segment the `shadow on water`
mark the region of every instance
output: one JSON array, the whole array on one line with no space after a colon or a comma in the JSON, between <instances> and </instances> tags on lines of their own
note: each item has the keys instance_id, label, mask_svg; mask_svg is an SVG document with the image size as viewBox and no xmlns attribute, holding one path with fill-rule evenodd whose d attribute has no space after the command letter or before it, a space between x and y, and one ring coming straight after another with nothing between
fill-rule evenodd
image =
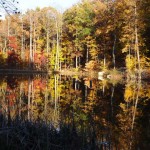
<instances>
[{"instance_id":1,"label":"shadow on water","mask_svg":"<svg viewBox=\"0 0 150 150\"><path fill-rule=\"evenodd\" d=\"M149 142L150 140L149 134L150 128L149 104L150 106L150 84L146 82L136 81L129 82L125 81L121 83L106 81L105 80L101 81L91 78L72 78L67 76L53 75L49 76L45 75L33 75L29 76L11 75L1 76L0 81L0 149L3 150L12 149L16 150L23 149L28 150L26 149L67 150L118 150L123 149L132 150L139 149L146 150L150 148Z\"/></svg>"}]
</instances>

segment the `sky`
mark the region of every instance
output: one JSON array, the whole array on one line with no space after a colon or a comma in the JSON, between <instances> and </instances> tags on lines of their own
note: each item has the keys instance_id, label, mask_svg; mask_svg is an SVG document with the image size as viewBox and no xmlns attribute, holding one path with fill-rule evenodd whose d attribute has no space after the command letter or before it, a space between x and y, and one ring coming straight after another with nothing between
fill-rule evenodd
<instances>
[{"instance_id":1,"label":"sky","mask_svg":"<svg viewBox=\"0 0 150 150\"><path fill-rule=\"evenodd\" d=\"M42 7L52 6L58 9L59 10L63 11L68 8L72 6L74 4L75 4L81 0L18 0L19 4L20 7L23 12L27 10L28 9L35 9L37 7L44 8Z\"/></svg>"}]
</instances>

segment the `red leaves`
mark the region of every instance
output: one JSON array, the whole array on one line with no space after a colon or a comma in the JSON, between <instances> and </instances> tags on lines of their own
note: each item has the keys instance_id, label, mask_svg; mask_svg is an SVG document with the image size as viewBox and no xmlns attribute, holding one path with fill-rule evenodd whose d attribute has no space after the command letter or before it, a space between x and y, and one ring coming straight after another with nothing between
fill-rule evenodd
<instances>
[{"instance_id":1,"label":"red leaves","mask_svg":"<svg viewBox=\"0 0 150 150\"><path fill-rule=\"evenodd\" d=\"M37 89L44 90L46 86L46 80L37 79L35 80L34 81L34 88Z\"/></svg>"},{"instance_id":2,"label":"red leaves","mask_svg":"<svg viewBox=\"0 0 150 150\"><path fill-rule=\"evenodd\" d=\"M17 40L16 37L12 36L8 36L8 42L9 40L8 45L10 48L11 49L13 49L14 50L18 48L17 44Z\"/></svg>"},{"instance_id":3,"label":"red leaves","mask_svg":"<svg viewBox=\"0 0 150 150\"><path fill-rule=\"evenodd\" d=\"M45 64L47 59L44 53L42 52L40 53L35 53L34 56L34 63L38 63L40 65L44 65Z\"/></svg>"}]
</instances>

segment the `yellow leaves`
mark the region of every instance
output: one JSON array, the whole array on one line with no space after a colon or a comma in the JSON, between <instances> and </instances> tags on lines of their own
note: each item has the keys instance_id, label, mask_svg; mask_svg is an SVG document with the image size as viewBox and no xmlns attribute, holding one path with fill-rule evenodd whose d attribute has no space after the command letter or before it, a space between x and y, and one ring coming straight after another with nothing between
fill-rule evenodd
<instances>
[{"instance_id":1,"label":"yellow leaves","mask_svg":"<svg viewBox=\"0 0 150 150\"><path fill-rule=\"evenodd\" d=\"M144 68L142 69L150 67L150 58L149 58L142 56L140 59L140 62L141 68Z\"/></svg>"},{"instance_id":2,"label":"yellow leaves","mask_svg":"<svg viewBox=\"0 0 150 150\"><path fill-rule=\"evenodd\" d=\"M39 104L43 104L42 98L38 98L34 100L35 102L35 103Z\"/></svg>"},{"instance_id":3,"label":"yellow leaves","mask_svg":"<svg viewBox=\"0 0 150 150\"><path fill-rule=\"evenodd\" d=\"M92 70L96 68L97 67L97 63L94 61L90 61L87 63L86 64L85 68L88 70Z\"/></svg>"},{"instance_id":4,"label":"yellow leaves","mask_svg":"<svg viewBox=\"0 0 150 150\"><path fill-rule=\"evenodd\" d=\"M131 10L126 9L125 11L124 11L126 15L130 15L128 14L131 13Z\"/></svg>"},{"instance_id":5,"label":"yellow leaves","mask_svg":"<svg viewBox=\"0 0 150 150\"><path fill-rule=\"evenodd\" d=\"M127 46L122 49L122 53L124 53L128 51L128 47Z\"/></svg>"},{"instance_id":6,"label":"yellow leaves","mask_svg":"<svg viewBox=\"0 0 150 150\"><path fill-rule=\"evenodd\" d=\"M38 39L37 42L37 44L42 45L43 45L44 41L44 39Z\"/></svg>"},{"instance_id":7,"label":"yellow leaves","mask_svg":"<svg viewBox=\"0 0 150 150\"><path fill-rule=\"evenodd\" d=\"M1 91L5 90L6 90L7 86L7 83L3 81L1 82L0 83L0 87ZM2 93L3 92L0 93L1 95ZM3 89L4 90L2 90L2 89Z\"/></svg>"},{"instance_id":8,"label":"yellow leaves","mask_svg":"<svg viewBox=\"0 0 150 150\"><path fill-rule=\"evenodd\" d=\"M90 53L93 59L96 57L97 57L99 51L95 48L93 46L90 50Z\"/></svg>"},{"instance_id":9,"label":"yellow leaves","mask_svg":"<svg viewBox=\"0 0 150 150\"><path fill-rule=\"evenodd\" d=\"M107 9L107 5L106 4L101 2L102 1L95 1L94 13L95 12L97 14L99 14Z\"/></svg>"},{"instance_id":10,"label":"yellow leaves","mask_svg":"<svg viewBox=\"0 0 150 150\"><path fill-rule=\"evenodd\" d=\"M124 97L126 102L130 102L130 97L131 99L133 95L133 91L131 87L126 87Z\"/></svg>"},{"instance_id":11,"label":"yellow leaves","mask_svg":"<svg viewBox=\"0 0 150 150\"><path fill-rule=\"evenodd\" d=\"M126 60L126 66L128 70L133 70L135 68L136 62L136 58L133 57L129 55L127 55L126 58L125 62Z\"/></svg>"},{"instance_id":12,"label":"yellow leaves","mask_svg":"<svg viewBox=\"0 0 150 150\"><path fill-rule=\"evenodd\" d=\"M123 111L126 111L126 105L124 103L120 103L120 107L121 107Z\"/></svg>"},{"instance_id":13,"label":"yellow leaves","mask_svg":"<svg viewBox=\"0 0 150 150\"><path fill-rule=\"evenodd\" d=\"M35 42L37 42L37 49L40 49L41 51L41 48L44 44L44 39L39 39Z\"/></svg>"}]
</instances>

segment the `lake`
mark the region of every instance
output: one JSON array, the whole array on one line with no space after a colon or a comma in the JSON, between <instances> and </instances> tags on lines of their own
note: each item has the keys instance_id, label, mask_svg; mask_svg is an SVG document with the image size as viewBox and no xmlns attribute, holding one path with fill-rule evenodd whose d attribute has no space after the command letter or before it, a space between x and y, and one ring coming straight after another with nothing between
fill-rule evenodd
<instances>
[{"instance_id":1,"label":"lake","mask_svg":"<svg viewBox=\"0 0 150 150\"><path fill-rule=\"evenodd\" d=\"M103 80L99 80L96 78L87 77L83 78L57 75L47 75L1 75L0 78L0 149L30 149L75 150L146 150L150 149L150 82L134 80L130 81L124 80L119 81Z\"/></svg>"}]
</instances>

